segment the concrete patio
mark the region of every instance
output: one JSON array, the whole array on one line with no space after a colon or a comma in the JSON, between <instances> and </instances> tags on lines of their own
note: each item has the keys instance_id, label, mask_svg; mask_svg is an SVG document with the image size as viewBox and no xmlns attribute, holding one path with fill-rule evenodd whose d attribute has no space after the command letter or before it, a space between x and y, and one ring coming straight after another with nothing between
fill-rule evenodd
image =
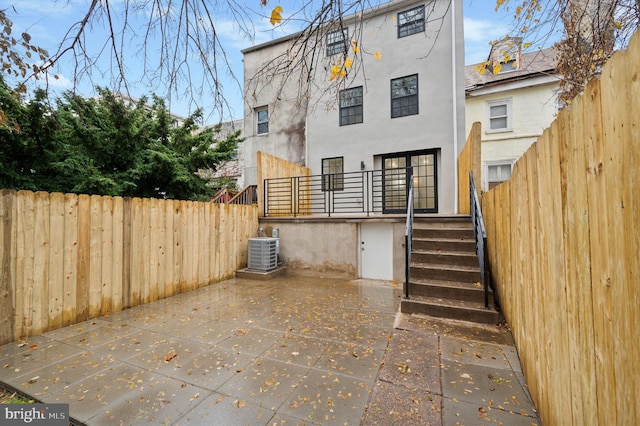
<instances>
[{"instance_id":1,"label":"concrete patio","mask_svg":"<svg viewBox=\"0 0 640 426\"><path fill-rule=\"evenodd\" d=\"M73 423L93 425L170 424L188 425L381 424L539 424L529 396L509 332L502 329L397 314L402 287L388 282L364 280L351 281L284 276L268 281L234 279L0 347L0 383L45 403L69 403Z\"/></svg>"}]
</instances>

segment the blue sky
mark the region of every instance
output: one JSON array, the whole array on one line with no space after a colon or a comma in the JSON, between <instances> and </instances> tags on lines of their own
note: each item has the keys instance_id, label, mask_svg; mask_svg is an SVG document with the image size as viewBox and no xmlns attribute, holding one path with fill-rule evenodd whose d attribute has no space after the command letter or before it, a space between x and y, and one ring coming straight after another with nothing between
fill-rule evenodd
<instances>
[{"instance_id":1,"label":"blue sky","mask_svg":"<svg viewBox=\"0 0 640 426\"><path fill-rule=\"evenodd\" d=\"M13 33L18 34L26 30L32 37L32 42L53 52L69 27L80 19L88 8L90 0L0 0L0 9L7 9L7 13L14 22ZM512 23L511 16L503 11L495 12L495 0L463 0L463 6L465 26L465 64L472 64L486 60L489 50L489 42L507 34ZM254 19L252 23L255 30L253 39L242 35L233 19L221 12L216 18L216 29L224 44L233 72L242 80L242 60L241 49L282 36L289 32L295 32L295 28L275 29L270 25L268 17ZM225 80L225 96L229 101L233 111L223 118L242 118L242 94L237 85L230 80ZM51 87L56 94L73 87L73 70L68 63L63 62L55 72L60 76L58 80L51 79ZM162 89L154 85L155 81L148 84L141 83L130 87L132 95L137 97L154 93L164 96ZM172 112L186 117L194 107L187 100L173 95L170 104ZM93 96L92 86L96 84L108 86L108 79L102 80L98 74L94 81L82 80L78 87L78 92L85 96ZM261 8L258 0L240 0L239 4L258 13L268 14L272 7ZM104 41L105 28L97 25L90 29L91 38L96 40L94 47L99 47ZM219 118L207 113L207 101L205 96L200 102L205 110L205 122L210 123L217 122ZM133 73L138 72L140 67L137 59L132 59L127 68ZM269 5L283 4L284 10L283 18L287 18L286 0L280 0L277 4L270 0ZM117 7L122 0L111 0L110 3Z\"/></svg>"}]
</instances>

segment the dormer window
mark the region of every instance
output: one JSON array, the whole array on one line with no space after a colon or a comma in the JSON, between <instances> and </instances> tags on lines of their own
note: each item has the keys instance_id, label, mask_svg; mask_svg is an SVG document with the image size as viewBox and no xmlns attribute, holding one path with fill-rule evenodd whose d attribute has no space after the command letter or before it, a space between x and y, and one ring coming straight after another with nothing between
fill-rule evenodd
<instances>
[{"instance_id":1,"label":"dormer window","mask_svg":"<svg viewBox=\"0 0 640 426\"><path fill-rule=\"evenodd\" d=\"M508 38L494 43L491 50L490 57L490 68L493 74L499 74L508 72L521 70L521 49L522 38Z\"/></svg>"}]
</instances>

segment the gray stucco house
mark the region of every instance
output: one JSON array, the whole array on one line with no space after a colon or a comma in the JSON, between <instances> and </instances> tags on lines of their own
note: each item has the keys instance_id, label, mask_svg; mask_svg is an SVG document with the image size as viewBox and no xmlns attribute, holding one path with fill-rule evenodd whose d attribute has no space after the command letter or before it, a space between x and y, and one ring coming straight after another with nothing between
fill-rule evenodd
<instances>
[{"instance_id":1,"label":"gray stucco house","mask_svg":"<svg viewBox=\"0 0 640 426\"><path fill-rule=\"evenodd\" d=\"M310 168L314 175L414 166L415 206L417 213L457 213L457 157L465 142L465 117L463 14L461 0L402 0L387 3L344 18L338 22L288 36L243 50L245 97L244 116L243 173L241 186L256 184L256 152L262 151Z\"/></svg>"}]
</instances>

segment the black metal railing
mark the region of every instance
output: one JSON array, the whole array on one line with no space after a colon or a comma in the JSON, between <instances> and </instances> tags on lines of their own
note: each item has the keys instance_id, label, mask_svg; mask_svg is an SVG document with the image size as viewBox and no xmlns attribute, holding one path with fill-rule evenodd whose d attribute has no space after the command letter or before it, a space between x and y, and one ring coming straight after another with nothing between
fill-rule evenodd
<instances>
[{"instance_id":1,"label":"black metal railing","mask_svg":"<svg viewBox=\"0 0 640 426\"><path fill-rule=\"evenodd\" d=\"M484 290L485 302L485 307L489 308L489 279L488 275L489 271L488 267L487 244L487 236L483 219L472 171L469 176L470 206L470 212L474 230L476 250L481 274L481 283Z\"/></svg>"},{"instance_id":2,"label":"black metal railing","mask_svg":"<svg viewBox=\"0 0 640 426\"><path fill-rule=\"evenodd\" d=\"M407 300L409 297L410 267L411 263L412 245L413 217L414 213L413 206L413 199L414 195L413 190L413 176L410 172L409 181L409 193L407 199L407 206L405 234L405 274L404 295Z\"/></svg>"},{"instance_id":3,"label":"black metal railing","mask_svg":"<svg viewBox=\"0 0 640 426\"><path fill-rule=\"evenodd\" d=\"M378 213L405 213L407 206L407 201L412 167L366 171L268 179L264 179L264 216L292 216L322 214L359 213L363 214Z\"/></svg>"}]
</instances>

